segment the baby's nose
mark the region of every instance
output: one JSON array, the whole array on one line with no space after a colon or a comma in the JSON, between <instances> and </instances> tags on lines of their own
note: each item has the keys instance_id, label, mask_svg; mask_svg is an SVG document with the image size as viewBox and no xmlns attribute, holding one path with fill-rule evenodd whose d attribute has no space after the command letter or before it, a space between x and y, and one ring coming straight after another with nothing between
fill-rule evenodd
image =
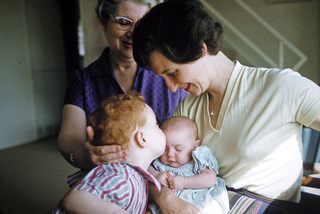
<instances>
[{"instance_id":1,"label":"baby's nose","mask_svg":"<svg viewBox=\"0 0 320 214\"><path fill-rule=\"evenodd\" d=\"M170 162L175 160L174 157L175 156L168 156L168 159Z\"/></svg>"}]
</instances>

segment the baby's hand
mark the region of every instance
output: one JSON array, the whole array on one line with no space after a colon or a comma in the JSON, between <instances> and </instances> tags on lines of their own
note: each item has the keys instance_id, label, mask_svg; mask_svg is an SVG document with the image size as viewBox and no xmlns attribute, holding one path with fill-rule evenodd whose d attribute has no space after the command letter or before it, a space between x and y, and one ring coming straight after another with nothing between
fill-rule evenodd
<instances>
[{"instance_id":1,"label":"baby's hand","mask_svg":"<svg viewBox=\"0 0 320 214\"><path fill-rule=\"evenodd\" d=\"M168 177L168 179L167 177L169 187L171 190L176 191L183 189L184 189L185 185L185 181L184 177L180 176L174 176L172 172L168 172L166 173Z\"/></svg>"},{"instance_id":2,"label":"baby's hand","mask_svg":"<svg viewBox=\"0 0 320 214\"><path fill-rule=\"evenodd\" d=\"M165 187L169 187L167 180L167 176L166 172L164 172L160 173L157 177L156 175L156 179L160 182L161 185Z\"/></svg>"}]
</instances>

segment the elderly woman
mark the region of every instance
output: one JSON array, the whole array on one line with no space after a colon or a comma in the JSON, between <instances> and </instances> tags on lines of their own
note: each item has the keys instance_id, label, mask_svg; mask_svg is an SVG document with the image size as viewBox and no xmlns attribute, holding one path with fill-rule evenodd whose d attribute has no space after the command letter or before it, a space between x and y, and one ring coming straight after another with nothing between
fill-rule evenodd
<instances>
[{"instance_id":1,"label":"elderly woman","mask_svg":"<svg viewBox=\"0 0 320 214\"><path fill-rule=\"evenodd\" d=\"M179 104L174 114L189 117L197 123L200 141L211 149L212 154L216 157L220 168L220 175L225 181L228 187L241 190L241 192L252 192L258 197L275 200L294 202L300 202L300 189L303 171L302 158L301 127L304 125L320 131L320 88L314 83L289 69L272 69L248 67L237 61L232 61L221 52L222 40L222 26L211 18L205 11L202 4L197 0L169 0L151 9L136 25L133 35L134 57L140 67L150 67L155 73L164 78L167 85L172 92L183 88L191 94ZM163 188L161 194L154 197L164 213L181 210L181 213L188 213L195 208L178 200L170 190ZM298 203L290 203L291 208L295 208ZM250 206L247 210L241 210L245 213L249 212Z\"/></svg>"},{"instance_id":2,"label":"elderly woman","mask_svg":"<svg viewBox=\"0 0 320 214\"><path fill-rule=\"evenodd\" d=\"M82 70L74 72L69 80L66 92L63 113L63 120L58 140L59 148L62 154L73 166L85 169L90 169L98 165L109 163L116 161L122 161L126 159L126 151L121 150L119 146L93 146L90 142L94 133L90 127L87 128L87 122L88 118L91 113L101 101L110 96L135 91L139 92L145 97L145 101L154 111L158 119L159 123L172 116L174 110L178 104L188 93L182 89L175 92L170 92L162 78L151 71L152 70L139 68L133 58L132 47L132 32L137 21L152 7L157 4L157 0L98 0L96 7L96 13L99 20L100 29L104 31L107 40L109 45L98 59L90 65ZM88 140L86 135L88 131Z\"/></svg>"}]
</instances>

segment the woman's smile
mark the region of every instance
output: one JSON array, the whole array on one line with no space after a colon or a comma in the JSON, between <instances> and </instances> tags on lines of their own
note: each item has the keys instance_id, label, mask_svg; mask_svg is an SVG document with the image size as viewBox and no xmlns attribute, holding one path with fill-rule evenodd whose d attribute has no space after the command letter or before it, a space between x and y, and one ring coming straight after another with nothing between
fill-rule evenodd
<instances>
[{"instance_id":1,"label":"woman's smile","mask_svg":"<svg viewBox=\"0 0 320 214\"><path fill-rule=\"evenodd\" d=\"M191 85L190 87L190 83L188 83L183 89L188 92L189 92Z\"/></svg>"},{"instance_id":2,"label":"woman's smile","mask_svg":"<svg viewBox=\"0 0 320 214\"><path fill-rule=\"evenodd\" d=\"M133 45L132 47L132 42L122 41L122 43L123 43L125 47L132 49Z\"/></svg>"}]
</instances>

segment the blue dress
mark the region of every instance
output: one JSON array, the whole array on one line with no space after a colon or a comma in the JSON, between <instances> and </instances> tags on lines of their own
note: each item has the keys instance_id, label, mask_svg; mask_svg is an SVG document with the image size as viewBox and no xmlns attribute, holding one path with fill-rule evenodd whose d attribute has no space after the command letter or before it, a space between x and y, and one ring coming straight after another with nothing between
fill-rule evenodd
<instances>
[{"instance_id":1,"label":"blue dress","mask_svg":"<svg viewBox=\"0 0 320 214\"><path fill-rule=\"evenodd\" d=\"M205 213L227 213L229 210L229 203L228 196L224 180L218 176L216 182L211 188L199 189L184 189L174 192L178 197L196 206L200 210ZM206 167L215 170L216 174L219 175L219 168L218 164L216 160L212 154L209 148L205 146L201 146L192 151L192 159L187 163L178 168L171 167L162 163L157 158L153 163L153 167L157 170L161 172L171 171L175 175L184 176L194 176L198 174ZM150 204L149 207L152 213L161 213L159 207L155 204Z\"/></svg>"}]
</instances>

